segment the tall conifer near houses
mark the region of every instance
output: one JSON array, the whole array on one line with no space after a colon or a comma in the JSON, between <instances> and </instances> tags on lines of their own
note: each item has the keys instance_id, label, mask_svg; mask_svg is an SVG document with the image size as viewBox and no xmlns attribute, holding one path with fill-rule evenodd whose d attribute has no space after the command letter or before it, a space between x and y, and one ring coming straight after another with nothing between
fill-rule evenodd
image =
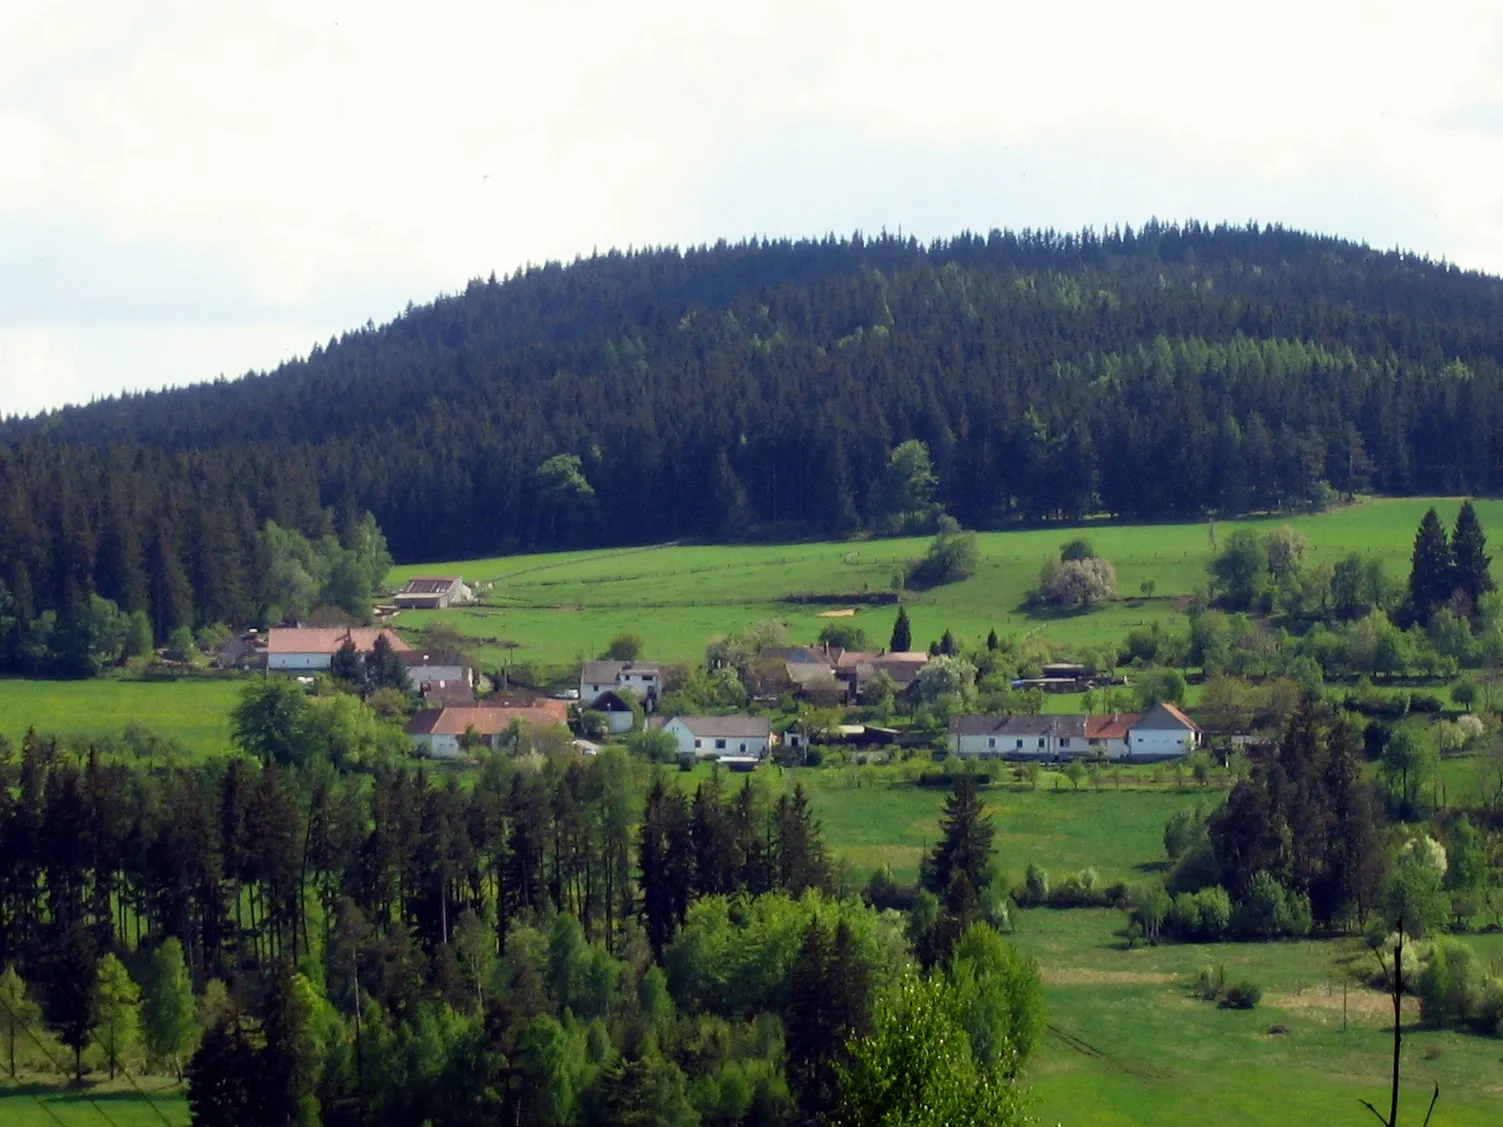
<instances>
[{"instance_id":1,"label":"tall conifer near houses","mask_svg":"<svg viewBox=\"0 0 1503 1127\"><path fill-rule=\"evenodd\" d=\"M900 606L897 618L895 622L889 646L889 652L907 652L911 646L911 629L905 607Z\"/></svg>"},{"instance_id":2,"label":"tall conifer near houses","mask_svg":"<svg viewBox=\"0 0 1503 1127\"><path fill-rule=\"evenodd\" d=\"M1432 506L1426 512L1416 533L1409 584L1411 610L1420 621L1427 621L1434 609L1449 598L1452 590L1452 566L1451 551L1446 532Z\"/></svg>"},{"instance_id":3,"label":"tall conifer near houses","mask_svg":"<svg viewBox=\"0 0 1503 1127\"><path fill-rule=\"evenodd\" d=\"M1496 588L1490 573L1491 558L1486 553L1486 538L1472 503L1465 500L1459 509L1451 541L1452 576L1455 589L1464 592L1475 607L1480 598Z\"/></svg>"}]
</instances>

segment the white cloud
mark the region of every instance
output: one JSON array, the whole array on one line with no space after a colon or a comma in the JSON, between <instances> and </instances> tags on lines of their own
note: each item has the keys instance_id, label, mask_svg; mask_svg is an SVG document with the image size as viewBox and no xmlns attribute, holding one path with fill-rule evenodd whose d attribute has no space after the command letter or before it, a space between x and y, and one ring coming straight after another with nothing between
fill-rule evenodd
<instances>
[{"instance_id":1,"label":"white cloud","mask_svg":"<svg viewBox=\"0 0 1503 1127\"><path fill-rule=\"evenodd\" d=\"M843 0L727 4L552 2L395 4L80 2L61 20L54 4L12 0L0 15L0 301L12 326L0 397L17 402L70 334L104 323L152 328L164 370L212 375L242 362L214 364L205 326L288 326L257 367L303 346L299 326L359 324L490 270L617 245L696 241L760 232L795 235L884 223L939 235L967 226L1138 222L1150 215L1321 223L1336 232L1503 271L1503 10L1493 3L1276 0L1239 8L1181 1L891 5ZM62 352L85 366L40 403L117 388L138 369L83 346ZM43 278L21 301L5 302L5 278ZM48 348L17 346L18 335L44 327ZM225 353L248 346L230 333Z\"/></svg>"}]
</instances>

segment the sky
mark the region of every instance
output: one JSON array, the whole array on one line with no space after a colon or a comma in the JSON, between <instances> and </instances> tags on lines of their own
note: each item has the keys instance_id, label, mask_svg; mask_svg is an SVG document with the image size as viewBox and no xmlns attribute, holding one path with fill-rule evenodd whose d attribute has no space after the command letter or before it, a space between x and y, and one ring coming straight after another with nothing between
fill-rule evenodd
<instances>
[{"instance_id":1,"label":"sky","mask_svg":"<svg viewBox=\"0 0 1503 1127\"><path fill-rule=\"evenodd\" d=\"M1261 0L1256 5L1173 0L886 4L876 0L768 0L758 3L434 0L421 4L174 0L5 0L0 6L0 415L25 414L118 393L265 371L338 333L461 289L470 278L618 247L898 229L926 240L973 229L1137 225L1149 218L1279 222L1503 274L1503 4L1470 0Z\"/></svg>"}]
</instances>

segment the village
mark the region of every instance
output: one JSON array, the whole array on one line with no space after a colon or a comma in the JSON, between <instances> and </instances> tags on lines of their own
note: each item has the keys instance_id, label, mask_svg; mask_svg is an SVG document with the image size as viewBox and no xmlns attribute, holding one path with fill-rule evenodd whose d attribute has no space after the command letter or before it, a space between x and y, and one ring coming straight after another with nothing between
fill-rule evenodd
<instances>
[{"instance_id":1,"label":"village","mask_svg":"<svg viewBox=\"0 0 1503 1127\"><path fill-rule=\"evenodd\" d=\"M389 624L366 627L281 626L232 638L217 654L218 666L292 676L310 685L315 675L336 672L343 653L367 663L387 661L401 666L405 688L420 705L404 726L414 754L439 761L466 758L481 747L500 748L520 730L563 737L586 756L596 754L602 742L638 731L660 731L672 738L675 755L685 765L708 761L742 773L771 758L786 764L805 764L814 745L845 745L884 755L904 745L964 760L1151 762L1182 758L1204 745L1202 728L1173 703L1156 701L1143 710L1071 715L951 713L942 739L895 725L845 722L881 691L896 704L917 702L925 670L941 655L923 651L849 650L829 643L761 645L735 670L746 686L747 708L699 715L660 707L690 668L640 657L586 660L580 664L577 687L548 692L515 683L496 685L461 650L414 647ZM441 610L465 605L474 595L461 577L420 577L409 580L377 613L388 624L404 609ZM1012 689L1071 693L1106 683L1076 663L1045 664L1040 677L1013 680Z\"/></svg>"}]
</instances>

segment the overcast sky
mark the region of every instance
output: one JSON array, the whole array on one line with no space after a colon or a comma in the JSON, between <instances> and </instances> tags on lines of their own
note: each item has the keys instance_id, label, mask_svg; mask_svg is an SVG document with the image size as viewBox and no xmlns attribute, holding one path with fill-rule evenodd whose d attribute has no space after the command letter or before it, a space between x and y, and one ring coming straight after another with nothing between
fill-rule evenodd
<instances>
[{"instance_id":1,"label":"overcast sky","mask_svg":"<svg viewBox=\"0 0 1503 1127\"><path fill-rule=\"evenodd\" d=\"M264 371L335 333L523 264L619 246L902 229L926 239L971 229L1137 224L1148 218L1282 222L1503 273L1503 4L1465 0L1266 0L1245 6L1174 0L953 3L791 2L352 2L5 0L0 5L0 414L24 413L135 389Z\"/></svg>"}]
</instances>

